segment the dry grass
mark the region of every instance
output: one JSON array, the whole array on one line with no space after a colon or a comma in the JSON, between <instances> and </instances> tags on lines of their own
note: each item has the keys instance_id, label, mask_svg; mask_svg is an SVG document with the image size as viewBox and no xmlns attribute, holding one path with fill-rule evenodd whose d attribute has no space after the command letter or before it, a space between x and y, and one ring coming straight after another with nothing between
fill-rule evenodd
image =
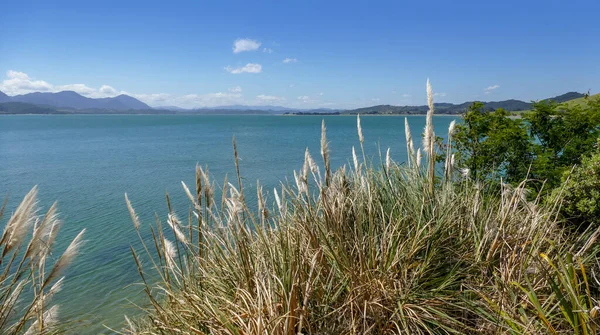
<instances>
[{"instance_id":1,"label":"dry grass","mask_svg":"<svg viewBox=\"0 0 600 335\"><path fill-rule=\"evenodd\" d=\"M61 224L56 209L56 204L52 205L45 215L38 215L39 210L37 202L37 187L34 187L25 197L6 223L0 242L1 255L0 260L0 334L49 334L61 332L62 326L58 321L58 305L51 305L51 298L62 289L63 278L60 273L70 264L77 254L82 242L83 231L74 239L63 254L54 263L50 257L52 248L56 239ZM7 200L0 209L0 221L4 213Z\"/></svg>"},{"instance_id":2,"label":"dry grass","mask_svg":"<svg viewBox=\"0 0 600 335\"><path fill-rule=\"evenodd\" d=\"M325 124L322 125L321 154L325 170L323 175L307 150L304 167L295 174L295 184L273 192L276 207L258 185L258 211L250 210L244 196L235 149L238 185L225 183L220 207L214 196L214 186L204 169L197 167L195 191L183 185L191 204L189 217L183 222L172 211L168 212L167 228L159 219L151 228L153 240L142 240L146 263L136 250L131 249L149 299L146 317L128 324L125 334L408 334L498 334L595 333L598 311L595 289L600 286L591 277L598 248L595 243L597 231L572 236L560 229L555 213L559 204L541 204L538 199L528 202L522 187L504 185L500 194L494 194L484 185L473 183L464 172L462 177L449 157L442 181L436 177L433 127L429 114L424 151L428 159L428 165L421 169L419 149L415 155L408 126L406 130L410 167L400 167L388 156L380 168L353 153L353 168L331 172ZM135 230L149 229L140 224L133 207L127 199ZM428 85L429 104L433 115L432 88ZM357 119L358 137L362 148L362 129Z\"/></svg>"}]
</instances>

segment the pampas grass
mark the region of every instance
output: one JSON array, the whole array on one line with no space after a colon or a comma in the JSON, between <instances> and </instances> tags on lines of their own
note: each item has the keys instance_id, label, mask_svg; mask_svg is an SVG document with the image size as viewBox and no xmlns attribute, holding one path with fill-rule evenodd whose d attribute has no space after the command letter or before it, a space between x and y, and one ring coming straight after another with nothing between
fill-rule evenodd
<instances>
[{"instance_id":1,"label":"pampas grass","mask_svg":"<svg viewBox=\"0 0 600 335\"><path fill-rule=\"evenodd\" d=\"M82 244L83 231L77 235L64 252L55 262L49 257L61 224L58 217L56 203L51 206L45 215L39 215L39 209L37 199L37 187L33 187L7 221L0 243L2 251L0 259L0 334L48 334L57 332L62 328L58 319L59 313L59 306L52 303L52 298L61 290L64 278L60 276L65 268L69 266L77 255ZM2 219L7 201L0 210L0 220Z\"/></svg>"},{"instance_id":2,"label":"pampas grass","mask_svg":"<svg viewBox=\"0 0 600 335\"><path fill-rule=\"evenodd\" d=\"M275 205L266 216L267 197L258 186L259 212L252 211L241 195L243 191L229 184L220 209L212 199L200 207L191 199L191 217L203 217L203 238L198 245L191 243L191 237L166 242L160 219L152 230L153 241L141 241L158 282L149 284L139 253L131 249L149 300L145 318L133 322L128 319L126 333L137 334L490 334L594 333L597 329L598 303L593 292L599 287L589 280L599 248L590 247L599 232L589 231L575 237L563 231L556 218L557 203L530 202L519 188L504 187L498 194L481 184L462 181L454 172L452 156L448 160L447 182L434 184L430 164L421 171L421 147L417 150L415 164L410 167L395 164L387 152L384 172L364 159L360 162L353 149L354 169L330 171L326 127L322 123L321 154L327 172L323 180L306 152L302 171L294 173L296 183L273 191ZM193 236L195 227L169 223L166 234L178 235L176 228ZM433 129L431 125L428 145L422 147L430 163L436 159L432 147ZM316 180L315 185L305 182L310 171ZM431 88L428 84L428 102L433 106ZM173 221L173 213L169 213L167 220Z\"/></svg>"}]
</instances>

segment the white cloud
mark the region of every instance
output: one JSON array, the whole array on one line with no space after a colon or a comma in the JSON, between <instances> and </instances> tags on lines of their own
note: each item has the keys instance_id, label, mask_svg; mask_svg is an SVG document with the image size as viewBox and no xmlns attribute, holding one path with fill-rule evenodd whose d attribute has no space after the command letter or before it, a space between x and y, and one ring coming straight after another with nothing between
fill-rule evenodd
<instances>
[{"instance_id":1,"label":"white cloud","mask_svg":"<svg viewBox=\"0 0 600 335\"><path fill-rule=\"evenodd\" d=\"M34 92L41 92L52 91L53 87L52 85L44 81L40 80L35 80L29 77L26 73L10 70L6 74L7 79L3 80L0 86L0 90L9 95L13 95L24 94Z\"/></svg>"},{"instance_id":2,"label":"white cloud","mask_svg":"<svg viewBox=\"0 0 600 335\"><path fill-rule=\"evenodd\" d=\"M408 98L413 97L409 94L402 94L403 99L404 98Z\"/></svg>"},{"instance_id":3,"label":"white cloud","mask_svg":"<svg viewBox=\"0 0 600 335\"><path fill-rule=\"evenodd\" d=\"M493 85L488 87L484 89L484 93L486 94L490 94L493 91L499 88L500 86L496 84L497 85Z\"/></svg>"},{"instance_id":4,"label":"white cloud","mask_svg":"<svg viewBox=\"0 0 600 335\"><path fill-rule=\"evenodd\" d=\"M289 86L290 88L294 88L295 86L295 84L290 84Z\"/></svg>"},{"instance_id":5,"label":"white cloud","mask_svg":"<svg viewBox=\"0 0 600 335\"><path fill-rule=\"evenodd\" d=\"M238 39L234 41L233 50L234 53L237 53L256 50L260 47L261 43L255 40L249 39Z\"/></svg>"},{"instance_id":6,"label":"white cloud","mask_svg":"<svg viewBox=\"0 0 600 335\"><path fill-rule=\"evenodd\" d=\"M73 91L81 95L86 96L95 96L98 91L98 90L89 87L83 84L70 84L68 85L63 85L55 86L54 90L59 91Z\"/></svg>"},{"instance_id":7,"label":"white cloud","mask_svg":"<svg viewBox=\"0 0 600 335\"><path fill-rule=\"evenodd\" d=\"M176 106L186 108L210 107L234 104L243 104L244 102L242 94L238 93L224 92L213 92L215 93L176 95L163 93L151 94L132 94L132 96L152 106Z\"/></svg>"},{"instance_id":8,"label":"white cloud","mask_svg":"<svg viewBox=\"0 0 600 335\"><path fill-rule=\"evenodd\" d=\"M285 58L282 62L287 64L288 63L296 63L298 60L295 58Z\"/></svg>"},{"instance_id":9,"label":"white cloud","mask_svg":"<svg viewBox=\"0 0 600 335\"><path fill-rule=\"evenodd\" d=\"M262 70L262 65L253 63L249 63L242 67L234 68L233 68L229 66L225 67L225 70L232 74L249 73L260 73Z\"/></svg>"},{"instance_id":10,"label":"white cloud","mask_svg":"<svg viewBox=\"0 0 600 335\"><path fill-rule=\"evenodd\" d=\"M281 101L285 101L285 98L283 97L267 95L262 94L256 96L256 99L262 102L272 102Z\"/></svg>"},{"instance_id":11,"label":"white cloud","mask_svg":"<svg viewBox=\"0 0 600 335\"><path fill-rule=\"evenodd\" d=\"M99 98L116 96L125 92L119 92L115 89L106 85L102 85L99 90L83 84L54 85L42 80L37 80L33 79L27 74L19 71L9 70L6 74L6 78L0 84L0 91L1 91L9 95L17 95L35 92L49 92L72 91L84 96L92 98Z\"/></svg>"},{"instance_id":12,"label":"white cloud","mask_svg":"<svg viewBox=\"0 0 600 335\"><path fill-rule=\"evenodd\" d=\"M115 95L117 94L117 90L110 86L106 85L102 85L99 90L100 93L107 95Z\"/></svg>"},{"instance_id":13,"label":"white cloud","mask_svg":"<svg viewBox=\"0 0 600 335\"><path fill-rule=\"evenodd\" d=\"M308 102L310 99L310 97L305 95L303 96L298 96L297 99L302 101L303 102Z\"/></svg>"},{"instance_id":14,"label":"white cloud","mask_svg":"<svg viewBox=\"0 0 600 335\"><path fill-rule=\"evenodd\" d=\"M234 86L236 87L232 87L228 89L229 92L234 93L238 93L242 92L242 88L239 86Z\"/></svg>"},{"instance_id":15,"label":"white cloud","mask_svg":"<svg viewBox=\"0 0 600 335\"><path fill-rule=\"evenodd\" d=\"M447 95L448 94L441 92L443 93L434 93L433 96L436 97L446 97Z\"/></svg>"},{"instance_id":16,"label":"white cloud","mask_svg":"<svg viewBox=\"0 0 600 335\"><path fill-rule=\"evenodd\" d=\"M324 94L325 93L321 92L320 91L319 96L323 96Z\"/></svg>"},{"instance_id":17,"label":"white cloud","mask_svg":"<svg viewBox=\"0 0 600 335\"><path fill-rule=\"evenodd\" d=\"M271 54L273 51L271 48L263 48L262 52L263 50L263 52Z\"/></svg>"}]
</instances>

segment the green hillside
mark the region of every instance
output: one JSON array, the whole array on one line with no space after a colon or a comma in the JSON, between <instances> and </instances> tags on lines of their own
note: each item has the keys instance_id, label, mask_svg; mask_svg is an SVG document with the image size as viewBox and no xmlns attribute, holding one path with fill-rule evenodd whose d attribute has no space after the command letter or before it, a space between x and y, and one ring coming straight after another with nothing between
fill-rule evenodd
<instances>
[{"instance_id":1,"label":"green hillside","mask_svg":"<svg viewBox=\"0 0 600 335\"><path fill-rule=\"evenodd\" d=\"M582 97L570 100L564 103L567 107L582 106L584 106L587 102L587 100L592 99L600 99L600 93L592 95L591 95L586 98L587 97Z\"/></svg>"}]
</instances>

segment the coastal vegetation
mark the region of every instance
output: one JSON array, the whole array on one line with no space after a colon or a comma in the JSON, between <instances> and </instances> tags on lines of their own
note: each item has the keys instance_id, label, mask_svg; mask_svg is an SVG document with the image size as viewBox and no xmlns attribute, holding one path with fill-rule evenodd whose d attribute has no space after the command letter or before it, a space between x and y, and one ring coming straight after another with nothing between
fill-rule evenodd
<instances>
[{"instance_id":1,"label":"coastal vegetation","mask_svg":"<svg viewBox=\"0 0 600 335\"><path fill-rule=\"evenodd\" d=\"M183 192L189 199L189 211L182 216L174 211L168 194L165 222L157 214L154 224L143 222L126 194L124 199L141 244L130 249L147 299L140 316L125 317L124 334L471 334L596 334L600 325L599 235L600 111L600 100L590 96L581 103L561 105L551 101L541 101L519 119L502 109L487 111L481 102L470 105L461 122L451 122L446 140L435 136L432 120L435 108L431 86L427 85L428 107L422 145L417 149L410 127L405 123L407 157L404 163L393 161L389 150L377 161L370 160L364 150L365 138L357 115L357 135L349 165L332 171L325 121L321 129L321 151L314 156L306 149L302 168L294 173L294 180L268 192L257 182L255 196L248 194L235 140L232 147L237 176L218 187L206 168L196 167L195 185L182 184ZM0 243L0 332L8 334L48 334L69 332L69 320L59 320L58 307L50 300L62 287L61 273L81 248L83 231L73 240L60 257L49 257L60 226L56 205L40 216L34 187L8 219ZM0 207L0 220L7 205Z\"/></svg>"},{"instance_id":2,"label":"coastal vegetation","mask_svg":"<svg viewBox=\"0 0 600 335\"><path fill-rule=\"evenodd\" d=\"M131 249L149 300L145 318L130 320L124 333L137 334L191 333L196 334L373 334L396 333L425 334L594 334L599 325L597 265L599 225L589 224L576 233L564 224L562 190L577 197L593 187L589 186L581 192L570 184L557 185L555 197L538 190L537 180L517 179L521 171L513 157L529 147L530 139L521 122L508 118L505 112L482 113L476 103L462 125L451 124L447 141L441 148L431 122L434 109L432 93L428 85L428 113L422 148L415 149L410 129L406 126L407 164L396 164L387 153L380 163L367 160L362 149L364 140L359 117L357 127L359 152L353 149L351 166L331 171L325 123L322 127L321 152L322 164L318 164L307 149L303 168L294 174L296 182L272 191L276 206L271 209L272 198L257 184L257 204L249 204L242 181L235 142L234 155L238 174L235 183L224 182L219 200L214 183L205 169L196 168L196 183L192 189L182 183L191 205L187 218L182 219L169 207L168 220L148 227L140 221L133 205L125 197L135 229L140 232L141 250ZM524 147L515 149L502 145L516 131ZM597 171L597 156L583 161L582 171ZM152 241L144 241L142 231L150 229ZM489 163L481 160L484 154L498 159ZM539 143L542 157L550 144ZM501 134L479 134L496 128ZM435 170L442 159L444 168L439 174Z\"/></svg>"},{"instance_id":3,"label":"coastal vegetation","mask_svg":"<svg viewBox=\"0 0 600 335\"><path fill-rule=\"evenodd\" d=\"M67 327L67 323L59 321L59 305L52 303L52 298L61 290L64 280L62 274L64 270L75 258L82 244L84 230L77 235L59 257L52 252L60 228L62 224L58 216L56 203L52 205L44 215L40 215L37 199L37 187L34 187L25 197L5 224L0 243L0 333L5 334L27 334L25 335L63 333ZM0 220L3 218L8 198L0 208Z\"/></svg>"}]
</instances>

